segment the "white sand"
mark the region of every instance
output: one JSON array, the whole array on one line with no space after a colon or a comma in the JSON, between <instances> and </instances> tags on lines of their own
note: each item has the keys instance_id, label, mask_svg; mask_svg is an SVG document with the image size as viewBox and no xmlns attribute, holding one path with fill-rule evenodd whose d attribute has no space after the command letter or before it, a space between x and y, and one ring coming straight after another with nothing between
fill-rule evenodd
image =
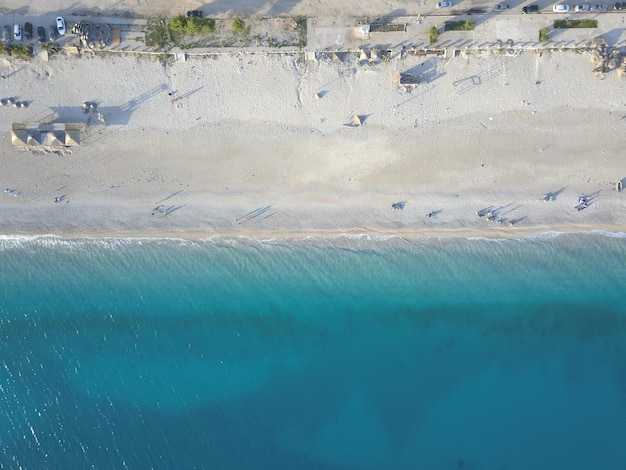
<instances>
[{"instance_id":1,"label":"white sand","mask_svg":"<svg viewBox=\"0 0 626 470\"><path fill-rule=\"evenodd\" d=\"M291 57L258 55L195 59L165 66L154 59L113 56L91 59L56 56L48 62L1 61L0 97L14 96L31 103L27 109L0 108L0 185L21 192L16 198L0 194L0 234L30 234L205 237L210 235L297 236L344 233L395 234L410 236L468 235L515 236L550 230L626 230L626 192L616 193L615 182L626 176L626 82L612 72L603 80L592 77L589 56L564 53L499 56L486 54L442 60L414 58L367 67L354 64L314 63ZM91 128L84 144L69 155L37 154L12 147L9 131L12 122L37 122L57 109L60 120L86 120L79 107L85 100L97 100L109 126ZM396 70L428 70L429 82L408 95L393 83ZM496 224L477 217L475 211L491 206L506 223ZM578 212L574 207L580 194L593 195L589 208ZM157 203L175 209L166 217L150 216ZM363 127L348 127L354 114L367 116ZM562 189L554 202L540 202L544 194ZM404 210L391 211L392 202L407 201ZM249 212L264 207L256 217L244 218ZM51 200L64 194L66 200L55 205ZM169 91L182 99L172 103Z\"/></svg>"}]
</instances>

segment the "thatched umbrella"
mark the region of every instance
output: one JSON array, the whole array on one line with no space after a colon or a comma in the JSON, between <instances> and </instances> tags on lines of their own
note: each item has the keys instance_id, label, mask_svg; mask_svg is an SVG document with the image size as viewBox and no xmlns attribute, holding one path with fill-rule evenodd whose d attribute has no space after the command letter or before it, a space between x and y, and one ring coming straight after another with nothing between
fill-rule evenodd
<instances>
[{"instance_id":1,"label":"thatched umbrella","mask_svg":"<svg viewBox=\"0 0 626 470\"><path fill-rule=\"evenodd\" d=\"M593 51L591 55L591 61L594 67L599 67L603 62L603 60L598 51Z\"/></svg>"}]
</instances>

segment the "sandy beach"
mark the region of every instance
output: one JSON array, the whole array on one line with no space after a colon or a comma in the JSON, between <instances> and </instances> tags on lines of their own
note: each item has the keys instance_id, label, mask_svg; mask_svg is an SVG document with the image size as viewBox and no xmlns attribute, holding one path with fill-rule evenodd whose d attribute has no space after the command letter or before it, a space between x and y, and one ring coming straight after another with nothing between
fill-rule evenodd
<instances>
[{"instance_id":1,"label":"sandy beach","mask_svg":"<svg viewBox=\"0 0 626 470\"><path fill-rule=\"evenodd\" d=\"M202 238L217 235L267 237L351 234L418 236L469 236L514 237L548 231L593 230L626 231L626 193L615 191L615 183L626 176L625 153L626 97L624 80L611 73L602 80L592 75L589 55L557 52L511 56L486 52L446 59L411 57L361 67L351 56L343 62L309 61L298 55L240 54L191 57L184 63L163 62L155 58L115 55L87 58L54 56L47 62L35 57L30 63L2 57L1 95L29 102L28 109L0 108L0 185L15 192L1 194L0 233L7 235L117 236ZM12 122L86 121L80 105L87 100L97 102L107 124L90 126L82 145L63 155L18 149L11 145L10 130ZM414 70L428 79L410 93L394 84L397 71ZM589 196L588 208L576 210L580 195ZM492 210L496 222L475 214ZM351 126L355 115L361 116L362 126ZM405 202L403 210L392 210L392 203ZM550 203L541 200L548 192L555 195Z\"/></svg>"}]
</instances>

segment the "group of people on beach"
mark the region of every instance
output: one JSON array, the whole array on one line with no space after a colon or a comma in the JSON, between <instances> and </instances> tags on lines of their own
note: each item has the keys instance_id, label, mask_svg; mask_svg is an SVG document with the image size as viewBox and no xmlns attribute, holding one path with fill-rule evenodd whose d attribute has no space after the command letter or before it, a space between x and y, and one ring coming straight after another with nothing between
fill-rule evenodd
<instances>
[{"instance_id":1,"label":"group of people on beach","mask_svg":"<svg viewBox=\"0 0 626 470\"><path fill-rule=\"evenodd\" d=\"M166 209L164 205L158 204L154 208L151 213L151 216L156 216L154 215L160 214L159 217L163 217L167 216L169 212Z\"/></svg>"},{"instance_id":2,"label":"group of people on beach","mask_svg":"<svg viewBox=\"0 0 626 470\"><path fill-rule=\"evenodd\" d=\"M486 220L500 224L502 223L503 219L501 218L496 218L496 215L493 210L480 210L476 212L476 214L479 218L486 217Z\"/></svg>"},{"instance_id":3,"label":"group of people on beach","mask_svg":"<svg viewBox=\"0 0 626 470\"><path fill-rule=\"evenodd\" d=\"M393 202L391 206L393 210L403 210L405 206L406 202L407 201L399 201L401 202L394 203ZM436 215L436 211L432 211L427 214L428 219L429 218L431 218Z\"/></svg>"}]
</instances>

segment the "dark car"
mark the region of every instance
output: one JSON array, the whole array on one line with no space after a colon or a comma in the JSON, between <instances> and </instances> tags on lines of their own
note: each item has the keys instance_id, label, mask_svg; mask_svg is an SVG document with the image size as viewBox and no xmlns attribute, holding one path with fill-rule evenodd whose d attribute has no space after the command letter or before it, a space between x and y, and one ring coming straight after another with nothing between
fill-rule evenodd
<instances>
[{"instance_id":1,"label":"dark car","mask_svg":"<svg viewBox=\"0 0 626 470\"><path fill-rule=\"evenodd\" d=\"M49 28L49 36L50 40L55 40L57 37L58 36L56 26L54 25L50 25Z\"/></svg>"},{"instance_id":2,"label":"dark car","mask_svg":"<svg viewBox=\"0 0 626 470\"><path fill-rule=\"evenodd\" d=\"M532 13L536 13L540 10L539 9L538 5L529 5L522 8L522 12L525 14Z\"/></svg>"},{"instance_id":3,"label":"dark car","mask_svg":"<svg viewBox=\"0 0 626 470\"><path fill-rule=\"evenodd\" d=\"M619 2L614 4L614 9L617 10L626 10L626 2Z\"/></svg>"},{"instance_id":4,"label":"dark car","mask_svg":"<svg viewBox=\"0 0 626 470\"><path fill-rule=\"evenodd\" d=\"M23 29L24 38L28 40L31 39L32 39L32 35L33 27L31 23L27 22L24 25L24 31Z\"/></svg>"},{"instance_id":5,"label":"dark car","mask_svg":"<svg viewBox=\"0 0 626 470\"><path fill-rule=\"evenodd\" d=\"M198 10L194 10L192 11L187 11L186 15L187 15L188 18L196 17L198 18L202 18L203 16L202 11Z\"/></svg>"},{"instance_id":6,"label":"dark car","mask_svg":"<svg viewBox=\"0 0 626 470\"><path fill-rule=\"evenodd\" d=\"M41 27L37 27L37 34L39 43L43 43L46 42L46 37L45 30L44 28L40 26Z\"/></svg>"}]
</instances>

